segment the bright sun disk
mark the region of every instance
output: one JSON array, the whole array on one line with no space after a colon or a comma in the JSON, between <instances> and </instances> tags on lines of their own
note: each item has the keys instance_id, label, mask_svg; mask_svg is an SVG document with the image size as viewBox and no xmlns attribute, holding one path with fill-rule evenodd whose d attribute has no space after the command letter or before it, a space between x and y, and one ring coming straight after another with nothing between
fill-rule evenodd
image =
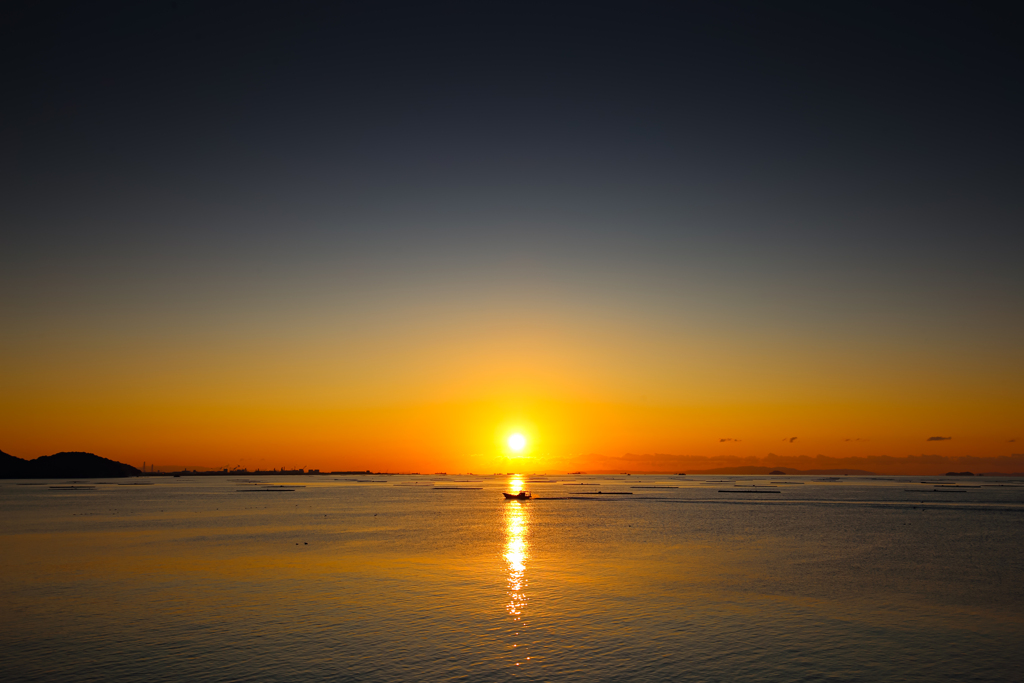
<instances>
[{"instance_id":1,"label":"bright sun disk","mask_svg":"<svg viewBox=\"0 0 1024 683\"><path fill-rule=\"evenodd\" d=\"M507 443L510 449L516 452L522 451L526 445L526 437L519 433L514 433L508 437Z\"/></svg>"}]
</instances>

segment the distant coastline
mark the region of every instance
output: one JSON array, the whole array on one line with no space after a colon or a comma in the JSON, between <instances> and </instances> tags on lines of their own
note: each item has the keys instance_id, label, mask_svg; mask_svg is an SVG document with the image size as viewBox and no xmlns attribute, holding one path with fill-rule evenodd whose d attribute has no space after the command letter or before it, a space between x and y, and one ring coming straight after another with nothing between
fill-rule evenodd
<instances>
[{"instance_id":1,"label":"distant coastline","mask_svg":"<svg viewBox=\"0 0 1024 683\"><path fill-rule=\"evenodd\" d=\"M86 452L62 452L29 460L23 459L0 451L0 479L118 478L142 476L216 476L253 474L258 475L317 475L322 474L345 475L372 475L371 470L322 472L318 469L268 470L227 469L213 470L182 469L170 471L145 472L133 466Z\"/></svg>"},{"instance_id":2,"label":"distant coastline","mask_svg":"<svg viewBox=\"0 0 1024 683\"><path fill-rule=\"evenodd\" d=\"M0 451L0 479L112 478L117 477L162 476L327 475L383 476L396 475L418 475L418 472L375 472L368 470L322 471L318 469L214 469L210 468L162 467L159 471L145 470L87 452L63 452L27 460ZM810 476L967 476L1024 477L1024 473L1020 472L949 469L944 471L882 472L853 468L822 468L800 469L782 466L752 465L738 465L714 468L692 469L684 467L665 469L628 468L616 469L591 469L585 474L596 475L618 474L649 475L731 475ZM990 464L981 459L962 458L958 461L975 460L970 464L981 465ZM556 474L555 470L533 472L528 474Z\"/></svg>"}]
</instances>

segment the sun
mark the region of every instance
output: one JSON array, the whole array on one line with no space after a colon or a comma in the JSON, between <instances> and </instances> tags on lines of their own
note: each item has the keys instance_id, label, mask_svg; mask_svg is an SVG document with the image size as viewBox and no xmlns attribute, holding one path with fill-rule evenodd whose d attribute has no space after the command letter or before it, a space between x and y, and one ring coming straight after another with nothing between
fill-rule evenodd
<instances>
[{"instance_id":1,"label":"sun","mask_svg":"<svg viewBox=\"0 0 1024 683\"><path fill-rule=\"evenodd\" d=\"M527 442L526 437L519 433L512 433L507 440L507 444L510 449L515 452L521 452L525 447Z\"/></svg>"}]
</instances>

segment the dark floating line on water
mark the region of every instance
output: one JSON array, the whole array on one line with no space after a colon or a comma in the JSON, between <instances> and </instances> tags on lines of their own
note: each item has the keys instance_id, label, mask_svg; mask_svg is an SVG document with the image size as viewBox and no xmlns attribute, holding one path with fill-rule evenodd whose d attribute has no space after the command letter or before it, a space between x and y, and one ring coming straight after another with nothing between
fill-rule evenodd
<instances>
[{"instance_id":1,"label":"dark floating line on water","mask_svg":"<svg viewBox=\"0 0 1024 683\"><path fill-rule=\"evenodd\" d=\"M784 499L772 502L766 500L761 502L724 499L687 499L663 497L665 498L650 498L655 501L675 504L742 505L786 506L831 507L840 506L861 507L879 509L932 510L998 512L1024 514L1024 506L1019 503L985 503L975 502L963 504L946 502L938 503L916 500L876 501L816 500ZM640 498L636 500L647 500L647 498Z\"/></svg>"},{"instance_id":2,"label":"dark floating line on water","mask_svg":"<svg viewBox=\"0 0 1024 683\"><path fill-rule=\"evenodd\" d=\"M594 492L585 492L578 495L635 495L631 492L606 492L600 491Z\"/></svg>"},{"instance_id":3,"label":"dark floating line on water","mask_svg":"<svg viewBox=\"0 0 1024 683\"><path fill-rule=\"evenodd\" d=\"M435 486L430 490L482 490L483 487L439 487Z\"/></svg>"},{"instance_id":4,"label":"dark floating line on water","mask_svg":"<svg viewBox=\"0 0 1024 683\"><path fill-rule=\"evenodd\" d=\"M262 482L251 482L251 485L268 489L272 489L276 488L281 489L286 488L290 489L301 488L305 488L307 485L299 485L291 484L287 485L281 484L274 484ZM239 482L242 483L248 483L246 482Z\"/></svg>"},{"instance_id":5,"label":"dark floating line on water","mask_svg":"<svg viewBox=\"0 0 1024 683\"><path fill-rule=\"evenodd\" d=\"M623 500L638 501L655 500L678 501L681 499L656 496L639 496L629 499L595 497L599 495L616 495L615 493L610 494L607 492L600 494L596 492L590 492L588 493L577 494L567 497L539 497L535 496L530 500L583 500L600 501ZM624 495L634 495L629 492Z\"/></svg>"},{"instance_id":6,"label":"dark floating line on water","mask_svg":"<svg viewBox=\"0 0 1024 683\"><path fill-rule=\"evenodd\" d=\"M259 489L241 489L235 491L237 492L292 492L296 489L270 488L261 488Z\"/></svg>"},{"instance_id":7,"label":"dark floating line on water","mask_svg":"<svg viewBox=\"0 0 1024 683\"><path fill-rule=\"evenodd\" d=\"M960 490L953 488L949 488L945 489L933 489L929 490L925 489L904 489L904 492L922 493L937 492L945 493L954 492L967 492L961 489Z\"/></svg>"},{"instance_id":8,"label":"dark floating line on water","mask_svg":"<svg viewBox=\"0 0 1024 683\"><path fill-rule=\"evenodd\" d=\"M678 489L680 486L657 486L651 485L653 486L632 486L629 488L638 489Z\"/></svg>"},{"instance_id":9,"label":"dark floating line on water","mask_svg":"<svg viewBox=\"0 0 1024 683\"><path fill-rule=\"evenodd\" d=\"M49 489L64 490L93 490L97 487L93 486L50 486Z\"/></svg>"},{"instance_id":10,"label":"dark floating line on water","mask_svg":"<svg viewBox=\"0 0 1024 683\"><path fill-rule=\"evenodd\" d=\"M781 493L777 490L757 490L750 488L739 488L741 489L723 490L718 490L719 493L764 493L768 494L773 493Z\"/></svg>"}]
</instances>

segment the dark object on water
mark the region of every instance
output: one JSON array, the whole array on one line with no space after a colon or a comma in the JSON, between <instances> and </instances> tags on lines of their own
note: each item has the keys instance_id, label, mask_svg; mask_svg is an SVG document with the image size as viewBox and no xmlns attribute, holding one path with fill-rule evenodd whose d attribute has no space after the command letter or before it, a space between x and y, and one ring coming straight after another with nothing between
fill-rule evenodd
<instances>
[{"instance_id":1,"label":"dark object on water","mask_svg":"<svg viewBox=\"0 0 1024 683\"><path fill-rule=\"evenodd\" d=\"M718 490L718 492L723 493L759 493L757 494L766 493L781 493L777 490L754 489L752 488L748 489L738 488L737 489L727 490Z\"/></svg>"},{"instance_id":2,"label":"dark object on water","mask_svg":"<svg viewBox=\"0 0 1024 683\"><path fill-rule=\"evenodd\" d=\"M971 476L976 476L972 472L968 471L958 472L951 472L946 472L946 476L958 476L962 477Z\"/></svg>"},{"instance_id":3,"label":"dark object on water","mask_svg":"<svg viewBox=\"0 0 1024 683\"><path fill-rule=\"evenodd\" d=\"M526 500L531 498L531 492L523 490L515 494L503 492L504 499L513 500Z\"/></svg>"}]
</instances>

